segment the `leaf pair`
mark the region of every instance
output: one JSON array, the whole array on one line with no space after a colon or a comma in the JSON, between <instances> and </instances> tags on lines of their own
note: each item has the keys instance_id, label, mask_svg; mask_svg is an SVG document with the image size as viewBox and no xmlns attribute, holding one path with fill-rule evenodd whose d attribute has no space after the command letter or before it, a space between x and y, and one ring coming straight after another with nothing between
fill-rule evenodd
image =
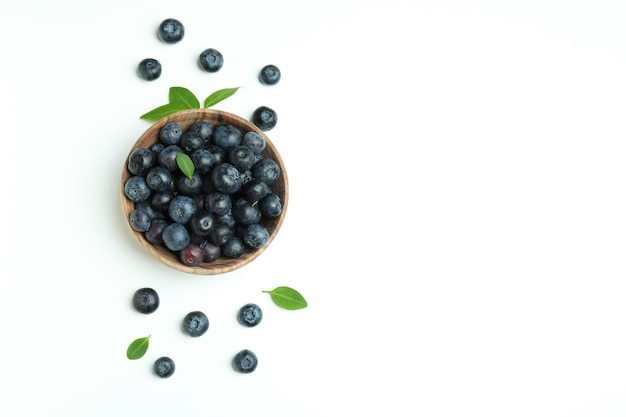
<instances>
[{"instance_id":1,"label":"leaf pair","mask_svg":"<svg viewBox=\"0 0 626 417\"><path fill-rule=\"evenodd\" d=\"M182 87L171 87L169 91L169 102L150 111L139 117L142 119L152 121L157 121L162 118L171 114L181 111L191 109L201 108L199 100L189 89ZM218 103L235 94L239 87L227 88L216 91L210 95L204 100L203 107L208 108Z\"/></svg>"}]
</instances>

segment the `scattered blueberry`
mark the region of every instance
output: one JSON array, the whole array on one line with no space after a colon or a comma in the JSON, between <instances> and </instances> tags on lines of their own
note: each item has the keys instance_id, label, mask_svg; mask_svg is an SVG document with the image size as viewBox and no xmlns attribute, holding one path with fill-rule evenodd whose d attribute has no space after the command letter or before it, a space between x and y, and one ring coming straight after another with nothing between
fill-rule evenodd
<instances>
[{"instance_id":1,"label":"scattered blueberry","mask_svg":"<svg viewBox=\"0 0 626 417\"><path fill-rule=\"evenodd\" d=\"M268 107L264 106L260 106L253 112L251 120L254 124L262 130L267 131L272 129L276 126L277 122L277 113L272 109Z\"/></svg>"},{"instance_id":2,"label":"scattered blueberry","mask_svg":"<svg viewBox=\"0 0 626 417\"><path fill-rule=\"evenodd\" d=\"M154 289L146 287L138 289L134 294L132 299L134 308L141 313L148 314L152 313L157 310L160 304L160 300L158 294Z\"/></svg>"},{"instance_id":3,"label":"scattered blueberry","mask_svg":"<svg viewBox=\"0 0 626 417\"><path fill-rule=\"evenodd\" d=\"M258 360L256 355L250 350L244 349L236 354L232 362L233 367L237 372L244 373L249 373L253 372L256 368L258 364Z\"/></svg>"},{"instance_id":4,"label":"scattered blueberry","mask_svg":"<svg viewBox=\"0 0 626 417\"><path fill-rule=\"evenodd\" d=\"M175 364L173 360L168 357L164 356L157 359L154 364L153 368L156 375L162 378L167 378L174 374L175 370Z\"/></svg>"},{"instance_id":5,"label":"scattered blueberry","mask_svg":"<svg viewBox=\"0 0 626 417\"><path fill-rule=\"evenodd\" d=\"M165 19L159 26L157 33L159 39L164 42L172 44L178 42L182 40L185 32L183 24L179 21L172 18Z\"/></svg>"},{"instance_id":6,"label":"scattered blueberry","mask_svg":"<svg viewBox=\"0 0 626 417\"><path fill-rule=\"evenodd\" d=\"M204 334L208 330L209 326L209 321L207 315L200 311L194 311L189 313L184 317L182 326L184 332L193 337L198 337Z\"/></svg>"},{"instance_id":7,"label":"scattered blueberry","mask_svg":"<svg viewBox=\"0 0 626 417\"><path fill-rule=\"evenodd\" d=\"M201 52L199 56L199 63L200 67L206 71L211 72L215 72L219 71L222 67L224 62L223 56L217 49L209 48Z\"/></svg>"},{"instance_id":8,"label":"scattered blueberry","mask_svg":"<svg viewBox=\"0 0 626 417\"><path fill-rule=\"evenodd\" d=\"M259 79L261 83L268 85L274 85L278 83L281 77L281 73L278 67L274 65L271 64L264 66L261 70L259 74Z\"/></svg>"},{"instance_id":9,"label":"scattered blueberry","mask_svg":"<svg viewBox=\"0 0 626 417\"><path fill-rule=\"evenodd\" d=\"M263 315L261 308L256 304L252 303L248 303L241 307L239 311L237 316L239 323L247 327L255 327L261 322Z\"/></svg>"},{"instance_id":10,"label":"scattered blueberry","mask_svg":"<svg viewBox=\"0 0 626 417\"><path fill-rule=\"evenodd\" d=\"M161 74L162 70L161 64L158 60L151 58L146 58L139 63L138 68L138 73L143 80L150 81L155 80L159 78Z\"/></svg>"}]
</instances>

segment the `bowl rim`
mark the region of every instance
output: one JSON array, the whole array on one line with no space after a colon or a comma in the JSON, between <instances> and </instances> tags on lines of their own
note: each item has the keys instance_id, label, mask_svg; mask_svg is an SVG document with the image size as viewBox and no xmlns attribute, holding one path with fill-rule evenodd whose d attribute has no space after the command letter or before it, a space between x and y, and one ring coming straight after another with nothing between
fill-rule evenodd
<instances>
[{"instance_id":1,"label":"bowl rim","mask_svg":"<svg viewBox=\"0 0 626 417\"><path fill-rule=\"evenodd\" d=\"M289 197L289 184L288 177L284 162L280 154L265 132L248 120L233 113L215 109L200 108L179 111L164 117L150 125L135 142L124 159L121 179L120 194L122 209L128 229L137 241L150 255L169 267L182 272L198 275L215 275L227 273L241 268L260 256L272 243L283 223L286 215ZM133 229L130 223L130 213L134 207L134 203L127 198L124 191L125 181L132 176L127 167L128 159L134 150L148 144L154 143L161 128L169 122L178 122L184 130L197 121L209 121L215 126L223 124L233 124L240 128L244 134L248 131L253 131L263 136L266 142L265 155L274 159L281 169L281 174L277 183L282 203L282 211L279 217L268 220L271 227L269 240L263 247L253 250L248 250L240 258L227 258L221 257L213 262L204 262L197 266L184 265L172 252L164 246L150 243L145 239L144 234Z\"/></svg>"}]
</instances>

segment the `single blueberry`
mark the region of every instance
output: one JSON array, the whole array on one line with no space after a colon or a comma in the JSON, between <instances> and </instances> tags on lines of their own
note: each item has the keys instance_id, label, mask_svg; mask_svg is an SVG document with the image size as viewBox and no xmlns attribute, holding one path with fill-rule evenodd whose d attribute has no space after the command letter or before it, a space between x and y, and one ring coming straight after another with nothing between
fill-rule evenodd
<instances>
[{"instance_id":1,"label":"single blueberry","mask_svg":"<svg viewBox=\"0 0 626 417\"><path fill-rule=\"evenodd\" d=\"M199 244L191 241L188 245L179 252L179 257L182 264L188 266L197 266L203 262L205 254L204 250Z\"/></svg>"},{"instance_id":2,"label":"single blueberry","mask_svg":"<svg viewBox=\"0 0 626 417\"><path fill-rule=\"evenodd\" d=\"M182 127L178 124L174 122L168 122L160 129L159 134L159 138L162 143L166 145L174 145L178 144L183 135L183 131Z\"/></svg>"},{"instance_id":3,"label":"single blueberry","mask_svg":"<svg viewBox=\"0 0 626 417\"><path fill-rule=\"evenodd\" d=\"M244 145L240 145L231 149L228 154L228 162L237 168L241 172L251 169L255 162L255 155L252 149Z\"/></svg>"},{"instance_id":4,"label":"single blueberry","mask_svg":"<svg viewBox=\"0 0 626 417\"><path fill-rule=\"evenodd\" d=\"M257 367L258 363L258 359L256 355L250 350L244 349L236 354L232 362L233 367L237 372L244 373L250 373L254 371Z\"/></svg>"},{"instance_id":5,"label":"single blueberry","mask_svg":"<svg viewBox=\"0 0 626 417\"><path fill-rule=\"evenodd\" d=\"M148 230L150 226L151 220L150 216L146 210L141 208L136 208L130 213L129 217L129 221L131 226L135 231L140 232L144 232Z\"/></svg>"},{"instance_id":6,"label":"single blueberry","mask_svg":"<svg viewBox=\"0 0 626 417\"><path fill-rule=\"evenodd\" d=\"M274 193L270 193L265 197L260 200L258 205L264 218L270 218L268 219L277 218L282 212L282 202L279 196Z\"/></svg>"},{"instance_id":7,"label":"single blueberry","mask_svg":"<svg viewBox=\"0 0 626 417\"><path fill-rule=\"evenodd\" d=\"M183 152L182 148L177 145L168 145L159 153L158 158L158 164L164 167L171 172L179 171L178 165L176 159L176 155Z\"/></svg>"},{"instance_id":8,"label":"single blueberry","mask_svg":"<svg viewBox=\"0 0 626 417\"><path fill-rule=\"evenodd\" d=\"M204 334L208 330L209 326L209 322L208 318L204 312L198 311L193 311L184 316L182 327L184 332L193 337L198 337Z\"/></svg>"},{"instance_id":9,"label":"single blueberry","mask_svg":"<svg viewBox=\"0 0 626 417\"><path fill-rule=\"evenodd\" d=\"M174 179L171 172L166 168L162 166L154 166L146 175L146 181L149 188L153 191L158 192L162 192L171 190L174 184Z\"/></svg>"},{"instance_id":10,"label":"single blueberry","mask_svg":"<svg viewBox=\"0 0 626 417\"><path fill-rule=\"evenodd\" d=\"M153 208L149 200L146 200L146 201L135 203L135 209L142 209L146 211L151 221L152 220L164 217L162 213L160 213Z\"/></svg>"},{"instance_id":11,"label":"single blueberry","mask_svg":"<svg viewBox=\"0 0 626 417\"><path fill-rule=\"evenodd\" d=\"M150 203L153 208L157 211L161 213L167 213L169 205L171 201L174 197L173 191L167 190L169 191L157 192L153 193L150 199Z\"/></svg>"},{"instance_id":12,"label":"single blueberry","mask_svg":"<svg viewBox=\"0 0 626 417\"><path fill-rule=\"evenodd\" d=\"M213 48L208 48L201 52L199 56L199 63L200 67L206 71L211 72L215 72L219 71L222 67L224 62L223 56L220 52Z\"/></svg>"},{"instance_id":13,"label":"single blueberry","mask_svg":"<svg viewBox=\"0 0 626 417\"><path fill-rule=\"evenodd\" d=\"M219 217L224 215L230 213L232 206L232 202L231 198L228 194L220 192L214 192L207 195L205 199L205 208L212 213Z\"/></svg>"},{"instance_id":14,"label":"single blueberry","mask_svg":"<svg viewBox=\"0 0 626 417\"><path fill-rule=\"evenodd\" d=\"M175 180L175 184L178 191L181 195L193 196L201 193L203 185L203 180L199 173L194 172L190 178L183 174L182 173L176 176Z\"/></svg>"},{"instance_id":15,"label":"single blueberry","mask_svg":"<svg viewBox=\"0 0 626 417\"><path fill-rule=\"evenodd\" d=\"M244 135L242 139L242 144L248 147L253 150L253 152L257 155L261 154L266 148L266 140L262 135L257 132L253 131L247 131Z\"/></svg>"},{"instance_id":16,"label":"single blueberry","mask_svg":"<svg viewBox=\"0 0 626 417\"><path fill-rule=\"evenodd\" d=\"M239 170L234 166L228 163L220 163L213 168L210 174L212 183L216 190L223 193L230 194L237 192L242 187L242 178Z\"/></svg>"},{"instance_id":17,"label":"single blueberry","mask_svg":"<svg viewBox=\"0 0 626 417\"><path fill-rule=\"evenodd\" d=\"M157 359L154 364L153 369L156 375L162 378L167 378L174 374L175 370L175 364L173 360L168 357L164 356Z\"/></svg>"},{"instance_id":18,"label":"single blueberry","mask_svg":"<svg viewBox=\"0 0 626 417\"><path fill-rule=\"evenodd\" d=\"M162 71L161 63L157 60L152 58L147 58L138 63L138 73L141 78L147 81L157 80L160 76Z\"/></svg>"},{"instance_id":19,"label":"single blueberry","mask_svg":"<svg viewBox=\"0 0 626 417\"><path fill-rule=\"evenodd\" d=\"M223 257L232 258L238 258L245 253L246 247L243 241L238 237L232 236L227 242L222 245L221 249Z\"/></svg>"},{"instance_id":20,"label":"single blueberry","mask_svg":"<svg viewBox=\"0 0 626 417\"><path fill-rule=\"evenodd\" d=\"M206 149L212 153L215 157L215 163L226 162L227 157L227 153L226 152L222 147L215 144L209 144L209 145Z\"/></svg>"},{"instance_id":21,"label":"single blueberry","mask_svg":"<svg viewBox=\"0 0 626 417\"><path fill-rule=\"evenodd\" d=\"M147 241L154 244L163 244L162 233L164 229L168 224L167 220L161 219L155 219L151 221L149 229L145 233L144 231L144 236Z\"/></svg>"},{"instance_id":22,"label":"single blueberry","mask_svg":"<svg viewBox=\"0 0 626 417\"><path fill-rule=\"evenodd\" d=\"M141 176L132 176L127 179L124 185L124 191L125 195L130 201L135 202L139 202L146 201L150 197L151 191L146 182L145 178Z\"/></svg>"},{"instance_id":23,"label":"single blueberry","mask_svg":"<svg viewBox=\"0 0 626 417\"><path fill-rule=\"evenodd\" d=\"M228 213L223 215L216 218L216 222L225 224L231 228L232 229L236 228L237 223L231 211Z\"/></svg>"},{"instance_id":24,"label":"single blueberry","mask_svg":"<svg viewBox=\"0 0 626 417\"><path fill-rule=\"evenodd\" d=\"M213 227L215 220L213 216L209 211L205 210L198 210L194 216L192 216L189 222L189 228L191 232L197 235L202 236L207 236Z\"/></svg>"},{"instance_id":25,"label":"single blueberry","mask_svg":"<svg viewBox=\"0 0 626 417\"><path fill-rule=\"evenodd\" d=\"M158 38L163 42L172 44L178 42L182 40L185 32L183 24L179 21L172 18L168 18L161 22L158 28L157 33Z\"/></svg>"},{"instance_id":26,"label":"single blueberry","mask_svg":"<svg viewBox=\"0 0 626 417\"><path fill-rule=\"evenodd\" d=\"M155 155L150 149L144 148L137 148L130 153L128 160L128 170L134 175L139 175L143 176L156 164L156 160Z\"/></svg>"},{"instance_id":27,"label":"single blueberry","mask_svg":"<svg viewBox=\"0 0 626 417\"><path fill-rule=\"evenodd\" d=\"M270 158L263 158L253 165L251 169L253 177L258 180L266 183L271 186L277 181L280 176L281 171L280 167L277 162Z\"/></svg>"},{"instance_id":28,"label":"single blueberry","mask_svg":"<svg viewBox=\"0 0 626 417\"><path fill-rule=\"evenodd\" d=\"M216 127L213 135L213 143L217 146L221 147L225 152L227 152L236 147L242 144L243 135L241 130L234 126L230 125L221 125ZM227 157L227 154L224 156Z\"/></svg>"},{"instance_id":29,"label":"single blueberry","mask_svg":"<svg viewBox=\"0 0 626 417\"><path fill-rule=\"evenodd\" d=\"M259 79L261 83L268 85L274 85L279 82L281 77L281 73L278 67L272 64L264 66L261 70L259 74Z\"/></svg>"},{"instance_id":30,"label":"single blueberry","mask_svg":"<svg viewBox=\"0 0 626 417\"><path fill-rule=\"evenodd\" d=\"M194 123L189 127L188 132L193 132L199 134L202 139L209 140L213 132L213 126L210 122L206 121L199 121Z\"/></svg>"},{"instance_id":31,"label":"single blueberry","mask_svg":"<svg viewBox=\"0 0 626 417\"><path fill-rule=\"evenodd\" d=\"M197 212L197 204L194 199L189 196L182 195L178 195L173 198L168 207L168 213L171 219L175 222L180 224L184 224L188 222L191 217Z\"/></svg>"},{"instance_id":32,"label":"single blueberry","mask_svg":"<svg viewBox=\"0 0 626 417\"><path fill-rule=\"evenodd\" d=\"M257 223L261 220L262 214L260 210L257 206L258 205L243 198L238 198L234 203L232 209L232 213L235 219L239 224L246 225Z\"/></svg>"},{"instance_id":33,"label":"single blueberry","mask_svg":"<svg viewBox=\"0 0 626 417\"><path fill-rule=\"evenodd\" d=\"M247 226L244 230L242 237L242 239L246 245L252 248L256 249L260 248L264 246L268 243L269 239L269 233L266 227L258 223L254 223Z\"/></svg>"},{"instance_id":34,"label":"single blueberry","mask_svg":"<svg viewBox=\"0 0 626 417\"><path fill-rule=\"evenodd\" d=\"M134 308L141 313L148 314L152 313L157 310L160 304L160 299L157 292L151 288L147 287L138 289L134 294L132 300Z\"/></svg>"},{"instance_id":35,"label":"single blueberry","mask_svg":"<svg viewBox=\"0 0 626 417\"><path fill-rule=\"evenodd\" d=\"M171 223L164 227L161 234L163 242L167 248L173 251L179 251L186 247L190 242L190 236L188 231L183 224L176 223Z\"/></svg>"},{"instance_id":36,"label":"single blueberry","mask_svg":"<svg viewBox=\"0 0 626 417\"><path fill-rule=\"evenodd\" d=\"M264 182L257 179L253 179L242 186L242 196L247 200L252 203L256 202L260 200L266 196L271 192L271 188Z\"/></svg>"},{"instance_id":37,"label":"single blueberry","mask_svg":"<svg viewBox=\"0 0 626 417\"><path fill-rule=\"evenodd\" d=\"M268 131L272 129L276 126L277 122L277 113L272 109L266 106L261 106L256 109L253 113L251 119L252 122L263 131Z\"/></svg>"},{"instance_id":38,"label":"single blueberry","mask_svg":"<svg viewBox=\"0 0 626 417\"><path fill-rule=\"evenodd\" d=\"M193 131L186 131L183 135L179 143L179 146L184 149L188 154L195 150L200 149L207 148L209 139L203 137L199 132Z\"/></svg>"},{"instance_id":39,"label":"single blueberry","mask_svg":"<svg viewBox=\"0 0 626 417\"><path fill-rule=\"evenodd\" d=\"M206 149L197 149L191 153L190 157L193 163L195 168L195 172L202 174L209 172L216 162L216 158L214 154L210 151Z\"/></svg>"},{"instance_id":40,"label":"single blueberry","mask_svg":"<svg viewBox=\"0 0 626 417\"><path fill-rule=\"evenodd\" d=\"M261 322L263 315L261 308L256 304L252 303L248 303L241 307L237 314L237 318L239 323L247 327L255 327Z\"/></svg>"},{"instance_id":41,"label":"single blueberry","mask_svg":"<svg viewBox=\"0 0 626 417\"><path fill-rule=\"evenodd\" d=\"M205 240L201 245L204 251L204 262L209 262L207 263L213 262L218 259L221 255L221 247L213 244Z\"/></svg>"},{"instance_id":42,"label":"single blueberry","mask_svg":"<svg viewBox=\"0 0 626 417\"><path fill-rule=\"evenodd\" d=\"M233 236L233 231L231 227L224 223L216 223L210 231L206 239L213 245L221 247L229 241Z\"/></svg>"}]
</instances>

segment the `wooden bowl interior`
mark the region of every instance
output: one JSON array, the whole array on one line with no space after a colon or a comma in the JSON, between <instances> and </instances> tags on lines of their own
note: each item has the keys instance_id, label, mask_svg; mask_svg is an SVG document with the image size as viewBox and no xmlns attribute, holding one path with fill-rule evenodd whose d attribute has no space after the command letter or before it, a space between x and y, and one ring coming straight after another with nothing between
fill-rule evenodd
<instances>
[{"instance_id":1,"label":"wooden bowl interior","mask_svg":"<svg viewBox=\"0 0 626 417\"><path fill-rule=\"evenodd\" d=\"M284 164L277 150L265 133L252 123L247 120L233 114L217 110L205 109L193 109L179 112L161 119L145 131L130 150L124 163L121 181L121 201L123 213L130 230L142 247L154 257L163 263L179 271L195 274L208 275L222 274L243 267L259 256L271 243L280 229L286 213L288 200L288 179ZM177 255L163 246L152 244L145 239L143 233L135 231L130 225L129 217L134 208L134 203L126 198L124 191L124 184L132 175L127 168L128 157L136 148L148 148L158 141L160 129L167 123L176 122L185 130L198 121L206 121L216 126L224 124L232 125L240 129L244 134L248 131L254 131L262 135L266 142L266 148L263 153L265 157L273 159L281 167L281 175L279 179L273 186L273 191L281 198L283 207L281 215L275 219L267 219L262 222L269 232L269 242L261 248L254 250L247 250L241 257L231 259L222 257L215 261L208 263L204 262L198 266L192 267L182 264Z\"/></svg>"}]
</instances>

